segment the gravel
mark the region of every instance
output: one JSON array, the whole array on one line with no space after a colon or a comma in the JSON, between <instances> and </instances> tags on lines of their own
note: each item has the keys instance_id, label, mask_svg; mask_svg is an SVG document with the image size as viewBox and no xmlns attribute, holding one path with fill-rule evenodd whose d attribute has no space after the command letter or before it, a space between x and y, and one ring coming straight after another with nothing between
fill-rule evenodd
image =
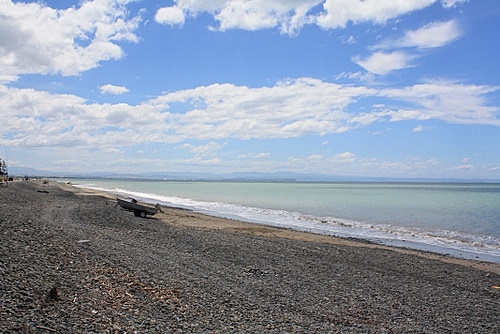
<instances>
[{"instance_id":1,"label":"gravel","mask_svg":"<svg viewBox=\"0 0 500 334\"><path fill-rule=\"evenodd\" d=\"M189 217L189 212L170 210L164 217L142 219L118 208L108 198L81 194L64 186L33 181L15 181L0 190L0 333L321 333L500 333L500 291L491 287L500 283L500 277L497 273L383 249L338 245L330 243L286 239L246 233L182 226L172 223L182 215Z\"/></svg>"}]
</instances>

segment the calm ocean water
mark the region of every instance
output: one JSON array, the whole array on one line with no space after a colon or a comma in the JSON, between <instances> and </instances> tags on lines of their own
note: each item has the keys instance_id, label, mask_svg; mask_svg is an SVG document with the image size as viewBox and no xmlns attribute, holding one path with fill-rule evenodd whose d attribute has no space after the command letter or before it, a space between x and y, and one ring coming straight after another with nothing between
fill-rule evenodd
<instances>
[{"instance_id":1,"label":"calm ocean water","mask_svg":"<svg viewBox=\"0 0 500 334\"><path fill-rule=\"evenodd\" d=\"M150 202L181 207L218 216L324 234L365 239L380 243L450 254L460 257L490 261L500 263L500 184L416 183L279 183L227 182L188 182L100 179L66 179L77 186L101 190Z\"/></svg>"}]
</instances>

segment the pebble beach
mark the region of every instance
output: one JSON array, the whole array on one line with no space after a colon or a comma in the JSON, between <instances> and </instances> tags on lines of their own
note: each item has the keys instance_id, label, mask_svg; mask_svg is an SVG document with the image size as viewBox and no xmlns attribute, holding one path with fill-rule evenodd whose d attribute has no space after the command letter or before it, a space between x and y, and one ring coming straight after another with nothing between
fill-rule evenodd
<instances>
[{"instance_id":1,"label":"pebble beach","mask_svg":"<svg viewBox=\"0 0 500 334\"><path fill-rule=\"evenodd\" d=\"M309 234L208 216L182 209L168 208L153 217L141 218L116 206L112 196L53 182L45 184L41 181L15 181L0 190L0 333L500 333L500 290L493 288L500 285L500 264L458 259L447 256L380 246L361 241Z\"/></svg>"}]
</instances>

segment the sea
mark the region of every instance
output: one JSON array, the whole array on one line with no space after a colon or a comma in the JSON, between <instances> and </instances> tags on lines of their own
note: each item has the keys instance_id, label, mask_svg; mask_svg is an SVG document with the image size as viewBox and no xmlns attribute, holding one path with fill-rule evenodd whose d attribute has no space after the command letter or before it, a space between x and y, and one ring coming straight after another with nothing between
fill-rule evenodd
<instances>
[{"instance_id":1,"label":"sea","mask_svg":"<svg viewBox=\"0 0 500 334\"><path fill-rule=\"evenodd\" d=\"M306 182L175 181L169 180L106 179L59 179L60 182L71 182L74 186L108 192L120 197L132 197L142 201L187 209L206 214L248 222L320 234L359 239L381 244L446 254L461 258L500 263L500 183L426 183L336 182L328 183Z\"/></svg>"}]
</instances>

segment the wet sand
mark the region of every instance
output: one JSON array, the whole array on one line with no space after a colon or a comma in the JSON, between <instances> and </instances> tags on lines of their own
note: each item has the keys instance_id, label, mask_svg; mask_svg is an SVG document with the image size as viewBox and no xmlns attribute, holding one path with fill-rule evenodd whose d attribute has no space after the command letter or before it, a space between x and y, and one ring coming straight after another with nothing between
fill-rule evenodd
<instances>
[{"instance_id":1,"label":"wet sand","mask_svg":"<svg viewBox=\"0 0 500 334\"><path fill-rule=\"evenodd\" d=\"M500 284L500 269L498 264L458 259L441 255L381 246L359 241L312 234L212 217L181 209L168 208L151 218L142 219L115 206L110 195L59 184L46 185L38 181L17 181L0 190L0 235L2 239L0 265L0 332L45 333L111 333L115 332L162 333L166 332L211 333L255 332L274 333L453 333L457 332L490 333L499 331L500 291L491 287Z\"/></svg>"}]
</instances>

